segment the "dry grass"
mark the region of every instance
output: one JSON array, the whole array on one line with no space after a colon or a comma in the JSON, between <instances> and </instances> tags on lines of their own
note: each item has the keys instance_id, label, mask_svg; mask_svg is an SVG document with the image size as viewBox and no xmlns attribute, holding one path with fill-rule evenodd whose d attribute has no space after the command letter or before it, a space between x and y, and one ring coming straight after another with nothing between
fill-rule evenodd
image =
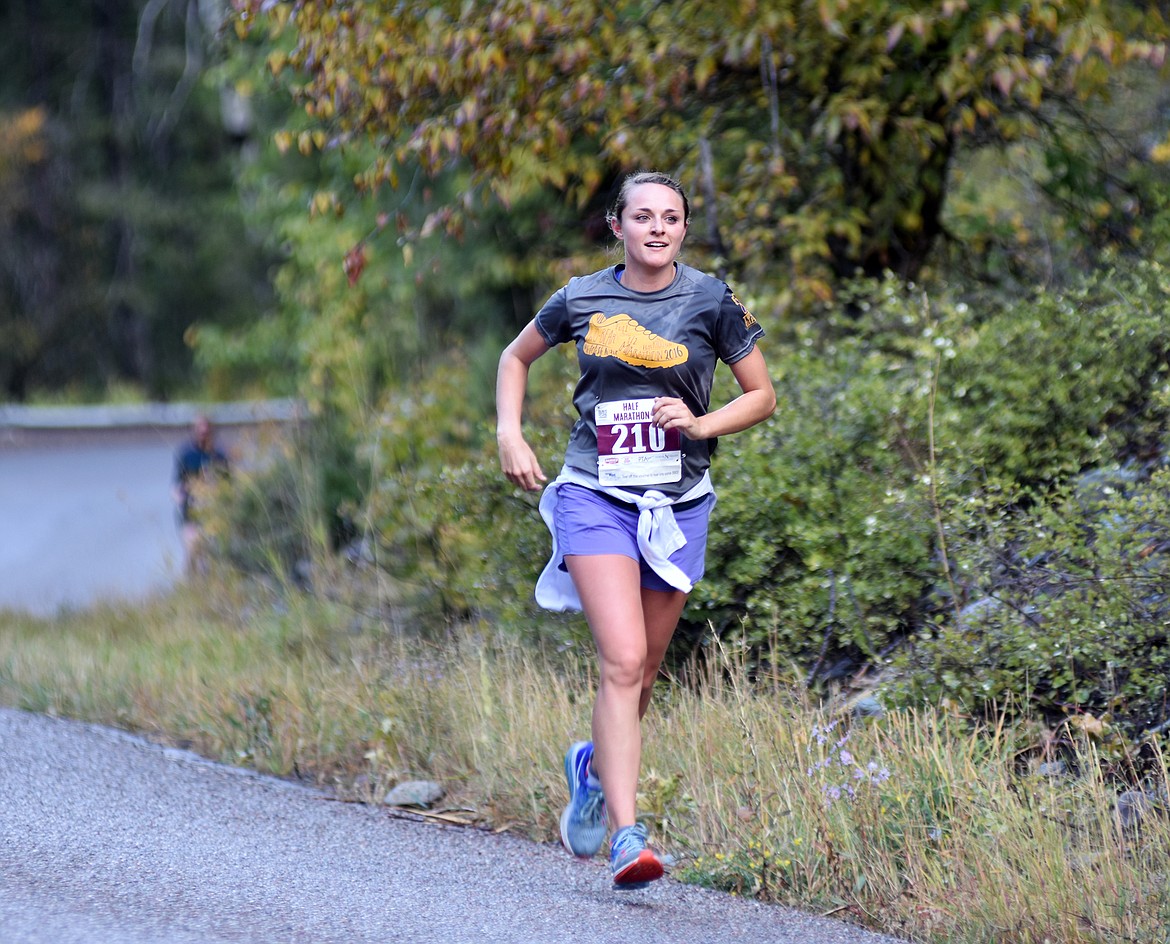
<instances>
[{"instance_id":1,"label":"dry grass","mask_svg":"<svg viewBox=\"0 0 1170 944\"><path fill-rule=\"evenodd\" d=\"M1166 941L1170 935L1170 891L1166 883L1170 831L1164 811L1146 815L1138 832L1119 831L1112 812L1118 788L1107 781L1088 741L1067 759L1078 775L1047 778L1021 772L1012 732L938 712L897 712L863 722L828 714L779 681L754 679L726 653L685 684L664 684L647 723L642 808L681 877L730 890L827 912L920 941L1075 944ZM29 709L113 724L276 774L308 778L361 799L377 799L397 780L425 776L445 782L449 803L482 823L553 841L564 795L559 751L588 728L592 684L590 660L548 656L468 630L436 640L390 628L345 604L218 586L213 595L198 587L136 609L108 608L46 622L0 615L0 701ZM1159 754L1152 763L1151 784L1165 785L1166 763Z\"/></svg>"}]
</instances>

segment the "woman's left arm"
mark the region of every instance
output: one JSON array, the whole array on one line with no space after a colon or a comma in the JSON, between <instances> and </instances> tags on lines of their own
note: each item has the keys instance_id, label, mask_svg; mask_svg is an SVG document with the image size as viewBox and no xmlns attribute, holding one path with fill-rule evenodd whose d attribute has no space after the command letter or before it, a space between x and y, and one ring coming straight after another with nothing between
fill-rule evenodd
<instances>
[{"instance_id":1,"label":"woman's left arm","mask_svg":"<svg viewBox=\"0 0 1170 944\"><path fill-rule=\"evenodd\" d=\"M701 417L696 417L680 398L662 397L655 401L654 423L664 429L680 428L687 437L693 440L713 438L744 430L772 416L776 405L775 393L762 352L757 346L747 355L729 367L742 391L741 395L718 409Z\"/></svg>"}]
</instances>

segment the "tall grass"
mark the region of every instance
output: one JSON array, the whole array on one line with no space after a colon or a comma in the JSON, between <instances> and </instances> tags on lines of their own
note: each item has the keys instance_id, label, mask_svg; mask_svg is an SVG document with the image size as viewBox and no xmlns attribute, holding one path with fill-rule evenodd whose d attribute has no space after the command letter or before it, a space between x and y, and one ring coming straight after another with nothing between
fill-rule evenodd
<instances>
[{"instance_id":1,"label":"tall grass","mask_svg":"<svg viewBox=\"0 0 1170 944\"><path fill-rule=\"evenodd\" d=\"M647 721L641 808L681 878L842 917L920 941L1080 944L1114 941L1164 943L1170 935L1170 826L1156 805L1135 830L1121 830L1113 813L1117 790L1089 741L1071 744L1066 761L1070 774L1042 778L1020 766L1021 736L1001 726L978 725L947 711L902 712L862 721L827 711L780 678L760 678L732 653L718 652L684 681L663 682ZM540 652L498 639L486 627L465 628L436 640L339 603L236 584L209 594L196 587L136 609L112 607L46 621L0 616L0 701L29 709L120 725L221 759L328 785L353 798L377 801L395 781L433 777L448 787L447 802L469 820L553 841L564 796L559 757L565 743L587 731L592 695L591 658ZM1167 763L1155 744L1147 777L1153 791L1165 786Z\"/></svg>"}]
</instances>

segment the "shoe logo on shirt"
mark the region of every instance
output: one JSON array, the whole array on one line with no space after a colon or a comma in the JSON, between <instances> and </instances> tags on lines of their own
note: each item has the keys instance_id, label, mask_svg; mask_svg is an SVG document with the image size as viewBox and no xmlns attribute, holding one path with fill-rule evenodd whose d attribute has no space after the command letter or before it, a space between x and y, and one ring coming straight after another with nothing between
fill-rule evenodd
<instances>
[{"instance_id":1,"label":"shoe logo on shirt","mask_svg":"<svg viewBox=\"0 0 1170 944\"><path fill-rule=\"evenodd\" d=\"M600 357L615 357L633 366L658 367L672 367L687 362L690 352L685 345L662 338L625 313L618 314L608 317L601 311L591 316L588 330L583 346L583 354Z\"/></svg>"}]
</instances>

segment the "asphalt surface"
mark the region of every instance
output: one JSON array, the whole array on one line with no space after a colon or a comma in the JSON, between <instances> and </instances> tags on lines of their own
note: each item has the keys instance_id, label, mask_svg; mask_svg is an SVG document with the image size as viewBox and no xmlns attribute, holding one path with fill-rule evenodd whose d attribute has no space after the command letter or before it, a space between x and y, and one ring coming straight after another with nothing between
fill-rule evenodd
<instances>
[{"instance_id":1,"label":"asphalt surface","mask_svg":"<svg viewBox=\"0 0 1170 944\"><path fill-rule=\"evenodd\" d=\"M87 607L103 600L138 599L168 589L183 571L183 554L171 491L175 450L184 437L182 429L166 435L144 435L137 439L79 437L68 443L0 449L0 607L48 617L62 609Z\"/></svg>"},{"instance_id":2,"label":"asphalt surface","mask_svg":"<svg viewBox=\"0 0 1170 944\"><path fill-rule=\"evenodd\" d=\"M651 944L655 942L793 944L894 944L894 940L837 921L663 880L640 892L614 893L603 861L578 862L558 847L467 828L439 826L396 817L385 809L336 802L318 791L219 764L106 728L0 708L0 939L6 944L206 944L214 942L356 944L486 942Z\"/></svg>"}]
</instances>

